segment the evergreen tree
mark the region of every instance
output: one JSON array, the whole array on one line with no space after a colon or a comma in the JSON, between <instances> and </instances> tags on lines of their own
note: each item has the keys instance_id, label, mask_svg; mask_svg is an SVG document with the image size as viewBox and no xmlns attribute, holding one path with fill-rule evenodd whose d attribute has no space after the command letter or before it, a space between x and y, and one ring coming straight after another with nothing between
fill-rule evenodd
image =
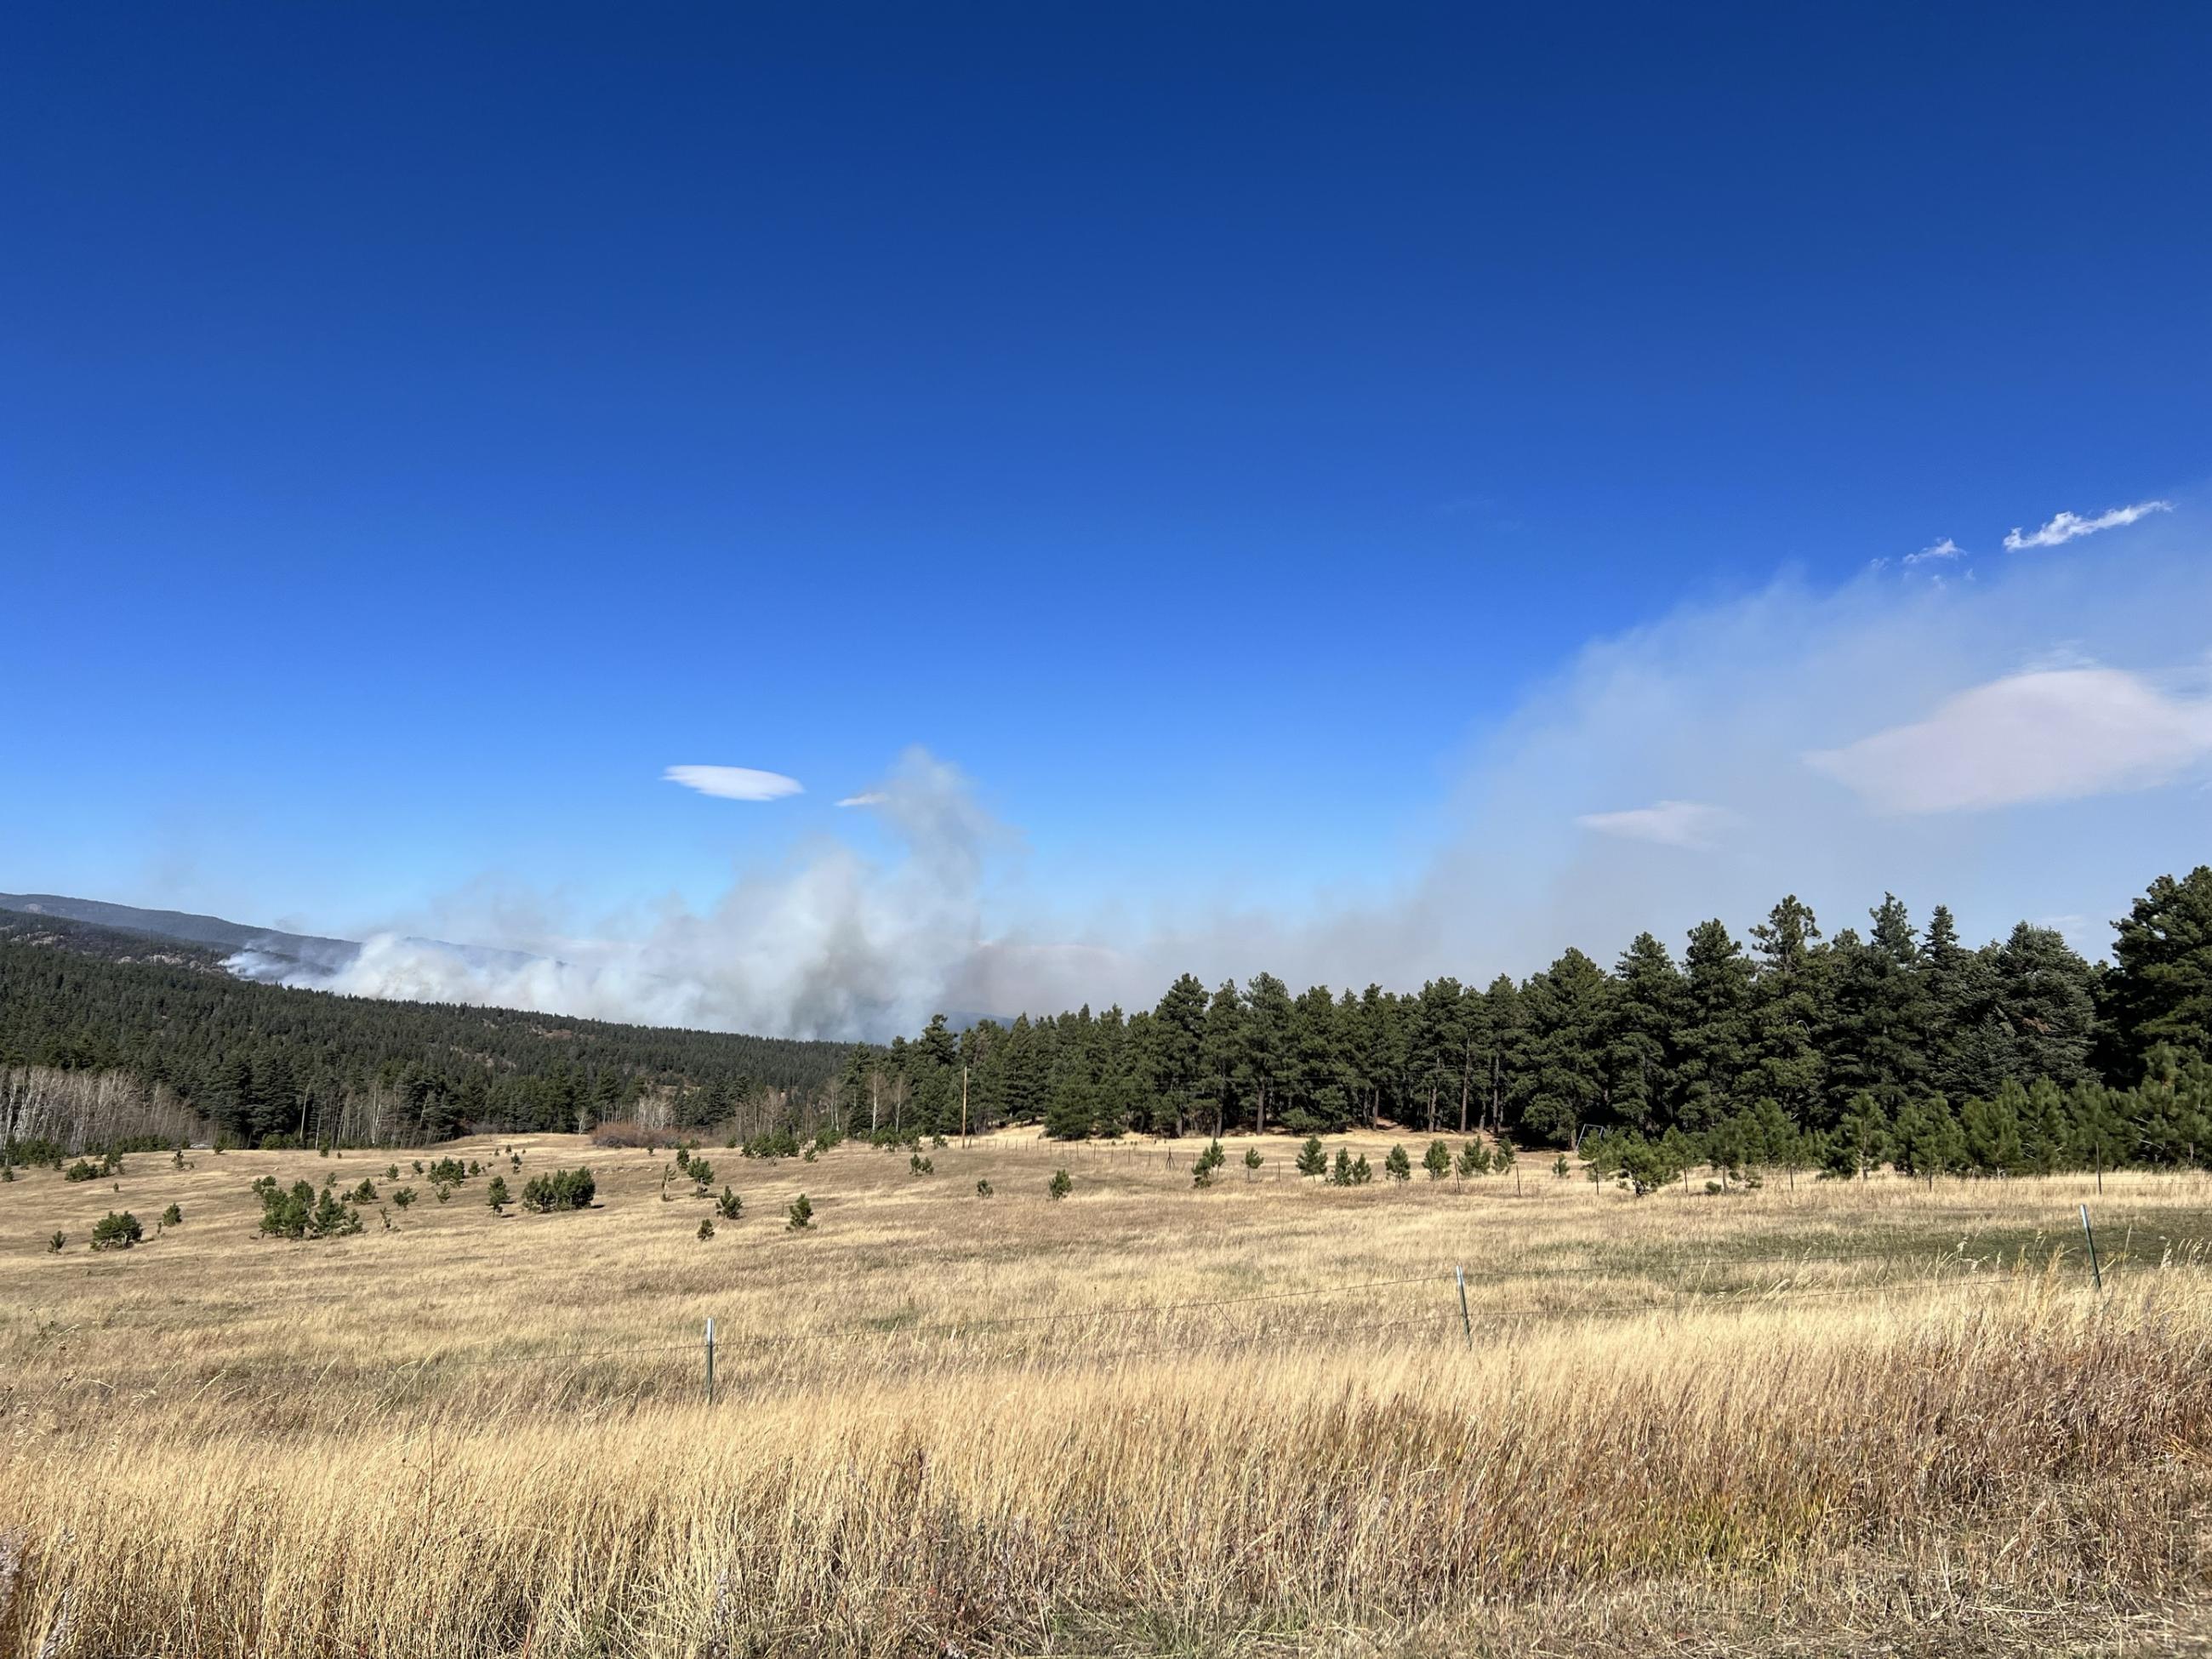
<instances>
[{"instance_id":1,"label":"evergreen tree","mask_svg":"<svg viewBox=\"0 0 2212 1659\"><path fill-rule=\"evenodd\" d=\"M1519 1078L1520 1122L1529 1133L1558 1145L1571 1145L1587 1125L1609 1120L1601 1040L1610 1003L1611 982L1588 957L1571 948L1529 982L1521 999L1528 1060Z\"/></svg>"},{"instance_id":2,"label":"evergreen tree","mask_svg":"<svg viewBox=\"0 0 2212 1659\"><path fill-rule=\"evenodd\" d=\"M1740 1086L1751 1062L1751 963L1722 921L1712 920L1700 924L1690 933L1682 975L1681 1023L1678 1036L1673 1121L1692 1132L1706 1128L1730 1114L1738 1104Z\"/></svg>"},{"instance_id":3,"label":"evergreen tree","mask_svg":"<svg viewBox=\"0 0 2212 1659\"><path fill-rule=\"evenodd\" d=\"M2180 880L2161 875L2133 905L2128 916L2116 924L2115 971L2109 978L2109 1003L2123 1064L2140 1065L2153 1046L2163 1042L2201 1057L2212 1058L2212 866L2198 866Z\"/></svg>"},{"instance_id":4,"label":"evergreen tree","mask_svg":"<svg viewBox=\"0 0 2212 1659\"><path fill-rule=\"evenodd\" d=\"M1646 1132L1656 1131L1669 1109L1674 1091L1669 1051L1683 1026L1686 1011L1681 976L1664 945L1647 931L1638 934L1618 960L1613 972L1617 986L1607 1018L1606 1058L1614 1109L1624 1121Z\"/></svg>"}]
</instances>

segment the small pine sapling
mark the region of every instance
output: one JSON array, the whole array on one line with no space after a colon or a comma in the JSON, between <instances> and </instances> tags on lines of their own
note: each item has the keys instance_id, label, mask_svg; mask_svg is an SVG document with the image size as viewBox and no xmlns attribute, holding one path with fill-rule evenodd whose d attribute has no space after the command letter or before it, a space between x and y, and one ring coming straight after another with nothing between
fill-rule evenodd
<instances>
[{"instance_id":1,"label":"small pine sapling","mask_svg":"<svg viewBox=\"0 0 2212 1659\"><path fill-rule=\"evenodd\" d=\"M393 1188L390 1195L391 1201L404 1211L414 1201L416 1195L415 1190L408 1186Z\"/></svg>"},{"instance_id":2,"label":"small pine sapling","mask_svg":"<svg viewBox=\"0 0 2212 1659\"><path fill-rule=\"evenodd\" d=\"M1392 1180L1402 1182L1410 1180L1411 1163L1403 1146L1394 1145L1385 1160L1385 1169Z\"/></svg>"},{"instance_id":3,"label":"small pine sapling","mask_svg":"<svg viewBox=\"0 0 2212 1659\"><path fill-rule=\"evenodd\" d=\"M1372 1170L1363 1152L1353 1162L1351 1170L1351 1185L1363 1185L1370 1183L1372 1179Z\"/></svg>"},{"instance_id":4,"label":"small pine sapling","mask_svg":"<svg viewBox=\"0 0 2212 1659\"><path fill-rule=\"evenodd\" d=\"M59 1231L55 1231L50 1237L47 1242L49 1251L52 1253L60 1253L64 1249L66 1242L64 1234Z\"/></svg>"},{"instance_id":5,"label":"small pine sapling","mask_svg":"<svg viewBox=\"0 0 2212 1659\"><path fill-rule=\"evenodd\" d=\"M1310 1136L1302 1147L1296 1164L1297 1171L1303 1177L1324 1176L1328 1168L1326 1154L1318 1136Z\"/></svg>"},{"instance_id":6,"label":"small pine sapling","mask_svg":"<svg viewBox=\"0 0 2212 1659\"><path fill-rule=\"evenodd\" d=\"M179 1206L173 1201L164 1210L160 1218L160 1224L164 1227L174 1227L181 1224L182 1216Z\"/></svg>"},{"instance_id":7,"label":"small pine sapling","mask_svg":"<svg viewBox=\"0 0 2212 1659\"><path fill-rule=\"evenodd\" d=\"M811 1228L813 1211L810 1201L805 1193L799 1193L788 1208L787 1228L791 1231L803 1231Z\"/></svg>"},{"instance_id":8,"label":"small pine sapling","mask_svg":"<svg viewBox=\"0 0 2212 1659\"><path fill-rule=\"evenodd\" d=\"M1451 1172L1453 1159L1447 1145L1442 1139L1431 1141L1424 1157L1423 1165L1432 1181L1443 1179Z\"/></svg>"},{"instance_id":9,"label":"small pine sapling","mask_svg":"<svg viewBox=\"0 0 2212 1659\"><path fill-rule=\"evenodd\" d=\"M1455 1170L1458 1177L1462 1180L1471 1176L1479 1176L1487 1173L1490 1166L1490 1155L1486 1146L1478 1140L1470 1140L1464 1144L1455 1162Z\"/></svg>"},{"instance_id":10,"label":"small pine sapling","mask_svg":"<svg viewBox=\"0 0 2212 1659\"><path fill-rule=\"evenodd\" d=\"M1255 1178L1257 1171L1261 1168L1264 1162L1263 1157L1256 1148L1248 1148L1244 1153L1243 1161L1247 1172L1248 1181Z\"/></svg>"},{"instance_id":11,"label":"small pine sapling","mask_svg":"<svg viewBox=\"0 0 2212 1659\"><path fill-rule=\"evenodd\" d=\"M1048 1185L1048 1197L1054 1201L1063 1199L1072 1192L1073 1183L1066 1170L1063 1168L1056 1170Z\"/></svg>"},{"instance_id":12,"label":"small pine sapling","mask_svg":"<svg viewBox=\"0 0 2212 1659\"><path fill-rule=\"evenodd\" d=\"M486 1188L487 1203L495 1214L503 1214L504 1208L510 1200L510 1194L503 1177L494 1176Z\"/></svg>"},{"instance_id":13,"label":"small pine sapling","mask_svg":"<svg viewBox=\"0 0 2212 1659\"><path fill-rule=\"evenodd\" d=\"M980 1197L990 1197L994 1190L988 1179L979 1179L975 1187L976 1194Z\"/></svg>"},{"instance_id":14,"label":"small pine sapling","mask_svg":"<svg viewBox=\"0 0 2212 1659\"><path fill-rule=\"evenodd\" d=\"M726 1185L716 1202L717 1212L723 1219L733 1221L738 1219L742 1213L742 1199Z\"/></svg>"},{"instance_id":15,"label":"small pine sapling","mask_svg":"<svg viewBox=\"0 0 2212 1659\"><path fill-rule=\"evenodd\" d=\"M715 1230L712 1218L702 1218L696 1233L696 1237L702 1242L710 1240L714 1237Z\"/></svg>"},{"instance_id":16,"label":"small pine sapling","mask_svg":"<svg viewBox=\"0 0 2212 1659\"><path fill-rule=\"evenodd\" d=\"M91 1238L91 1248L95 1250L116 1249L128 1249L141 1241L143 1236L142 1225L134 1215L127 1212L118 1213L112 1212L94 1225Z\"/></svg>"}]
</instances>

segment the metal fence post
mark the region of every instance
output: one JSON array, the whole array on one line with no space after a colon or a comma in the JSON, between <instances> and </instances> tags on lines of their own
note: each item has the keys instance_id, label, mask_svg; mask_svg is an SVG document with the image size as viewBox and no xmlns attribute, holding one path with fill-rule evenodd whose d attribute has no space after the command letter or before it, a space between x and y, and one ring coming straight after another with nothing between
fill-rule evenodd
<instances>
[{"instance_id":1,"label":"metal fence post","mask_svg":"<svg viewBox=\"0 0 2212 1659\"><path fill-rule=\"evenodd\" d=\"M1455 1272L1466 1346L1472 1350L1471 1321L1468 1308L1463 1266L1455 1266Z\"/></svg>"},{"instance_id":2,"label":"metal fence post","mask_svg":"<svg viewBox=\"0 0 2212 1659\"><path fill-rule=\"evenodd\" d=\"M2080 1214L2091 1261L2095 1287L2101 1295L2101 1271L2088 1212L2086 1203L2080 1205Z\"/></svg>"},{"instance_id":3,"label":"metal fence post","mask_svg":"<svg viewBox=\"0 0 2212 1659\"><path fill-rule=\"evenodd\" d=\"M710 1407L715 1401L715 1340L714 1320L709 1316L706 1322L704 1343L705 1355L706 1398Z\"/></svg>"}]
</instances>

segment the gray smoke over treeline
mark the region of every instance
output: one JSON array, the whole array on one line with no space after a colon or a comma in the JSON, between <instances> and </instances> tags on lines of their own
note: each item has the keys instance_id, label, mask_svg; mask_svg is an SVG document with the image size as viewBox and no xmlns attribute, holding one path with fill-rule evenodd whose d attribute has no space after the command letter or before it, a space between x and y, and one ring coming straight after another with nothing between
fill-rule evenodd
<instances>
[{"instance_id":1,"label":"gray smoke over treeline","mask_svg":"<svg viewBox=\"0 0 2212 1659\"><path fill-rule=\"evenodd\" d=\"M1091 1004L1148 1007L1179 971L1213 982L1267 970L1299 985L1415 987L1431 975L1526 975L1576 944L1604 963L1644 928L1675 945L1695 921L1717 915L1740 932L1786 892L1807 898L1832 933L1894 890L1919 914L1946 902L1970 935L1991 936L2022 918L2059 927L2093 956L2104 950L2109 921L2153 875L2203 860L2212 758L2212 568L2185 520L2161 543L2112 556L2005 554L1984 571L1948 561L1945 580L1891 567L1829 589L1789 579L1594 643L1480 733L1441 833L1358 902L1282 910L1206 906L1137 927L1045 908L992 915L993 871L1019 843L984 811L961 772L917 748L864 798L891 836L892 855L874 860L834 839L741 877L704 912L673 906L626 940L500 939L539 955L528 961L477 960L396 933L372 939L331 987L368 995L489 1003L580 1015L802 1036L885 1038L942 1010L1006 1016ZM1252 825L1253 859L1266 857L1267 826Z\"/></svg>"}]
</instances>

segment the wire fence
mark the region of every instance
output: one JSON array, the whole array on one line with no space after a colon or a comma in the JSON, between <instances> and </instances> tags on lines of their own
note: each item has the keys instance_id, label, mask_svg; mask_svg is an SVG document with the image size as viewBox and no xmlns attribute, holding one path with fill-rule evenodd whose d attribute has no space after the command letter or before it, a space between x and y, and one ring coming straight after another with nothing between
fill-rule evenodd
<instances>
[{"instance_id":1,"label":"wire fence","mask_svg":"<svg viewBox=\"0 0 2212 1659\"><path fill-rule=\"evenodd\" d=\"M725 1364L723 1397L802 1381L817 1369L802 1358L809 1344L876 1345L886 1370L1093 1369L1141 1359L1223 1353L1261 1354L1293 1344L1445 1353L1512 1346L1532 1331L1613 1317L1663 1317L1715 1308L1764 1309L1850 1297L1872 1300L2041 1282L2054 1274L2087 1295L2175 1272L2201 1273L2202 1254L2135 1263L2124 1255L2105 1263L2094 1290L2085 1256L2057 1248L2035 1265L2023 1250L2008 1261L1946 1251L1924 1272L1831 1284L1797 1284L1794 1273L1742 1275L1759 1261L1734 1255L1672 1261L1676 1283L1649 1283L1625 1296L1571 1294L1516 1306L1499 1300L1499 1285L1560 1274L1520 1271L1471 1280L1454 1269L1176 1301L1109 1304L1003 1316L920 1321L898 1314L835 1329L714 1330L690 1340L572 1349L546 1346L498 1353L448 1350L388 1364L356 1367L333 1360L312 1375L255 1363L188 1372L178 1367L103 1367L106 1376L72 1370L68 1386L112 1393L162 1376L207 1389L264 1383L287 1393L385 1379L400 1384L480 1368L528 1367L573 1382L577 1369L616 1361L630 1381L651 1372L673 1395L712 1390L715 1357ZM1395 1291L1398 1304L1385 1314L1370 1303L1331 1317L1273 1318L1279 1309ZM1876 1252L1788 1255L1790 1267L1860 1266ZM1691 1270L1734 1273L1725 1284L1686 1278ZM1256 1310L1256 1324L1211 1322Z\"/></svg>"}]
</instances>

